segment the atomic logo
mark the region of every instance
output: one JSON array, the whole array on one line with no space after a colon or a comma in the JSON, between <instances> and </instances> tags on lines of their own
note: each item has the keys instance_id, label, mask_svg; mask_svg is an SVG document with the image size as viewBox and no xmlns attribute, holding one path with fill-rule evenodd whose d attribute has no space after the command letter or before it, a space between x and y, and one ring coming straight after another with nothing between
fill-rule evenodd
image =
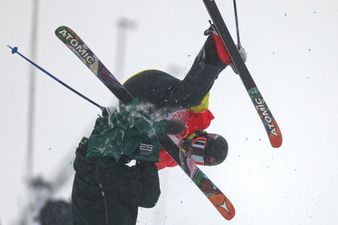
<instances>
[{"instance_id":1,"label":"atomic logo","mask_svg":"<svg viewBox=\"0 0 338 225\"><path fill-rule=\"evenodd\" d=\"M59 31L58 30L58 34L62 36L64 40L68 42L77 52L86 62L87 64L91 64L95 63L95 59L88 51L88 49L86 45L84 44L79 43L79 42L70 32L65 29L63 29Z\"/></svg>"}]
</instances>

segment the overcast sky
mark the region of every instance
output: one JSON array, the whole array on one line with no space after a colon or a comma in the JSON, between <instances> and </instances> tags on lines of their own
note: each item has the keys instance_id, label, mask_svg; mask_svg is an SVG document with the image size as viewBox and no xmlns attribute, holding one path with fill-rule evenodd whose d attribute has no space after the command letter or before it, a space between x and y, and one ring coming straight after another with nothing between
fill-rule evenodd
<instances>
[{"instance_id":1,"label":"overcast sky","mask_svg":"<svg viewBox=\"0 0 338 225\"><path fill-rule=\"evenodd\" d=\"M270 145L261 122L239 77L229 68L222 72L212 89L210 108L216 117L208 131L221 134L229 141L229 156L222 165L201 168L233 202L237 214L231 222L225 221L179 168L167 169L160 172L162 194L158 204L154 209L141 209L137 224L190 225L219 224L248 225L302 225L336 225L338 221L337 205L338 199L338 101L337 47L338 33L338 3L333 0L270 0L254 1L245 0L237 2L242 43L248 54L247 65L251 73L283 133L284 142L281 148L273 149ZM114 1L104 0L87 2L78 0L70 1L61 0L57 1L40 1L37 38L37 62L51 72L76 89L102 105L109 106L116 102L115 98L67 48L54 36L54 30L61 25L67 25L77 32L80 36L113 73L122 72L116 76L122 81L141 70L155 68L169 72L180 79L184 76L205 40L203 32L208 26L209 18L202 1L190 0L134 0ZM14 221L27 198L24 182L27 135L28 86L30 65L17 56L12 56L6 45L18 46L21 53L30 55L30 38L32 7L31 1L1 0L1 32L0 39L1 73L0 92L1 103L0 212L1 225L8 225ZM64 158L68 154L72 154L82 136L89 135L99 110L37 71L36 76L36 105L34 141L34 174L52 179L60 167L72 167L72 158ZM117 36L117 20L124 17L134 22L135 26L127 31L125 66L122 71L116 66ZM217 1L234 38L235 34L232 0ZM71 191L71 181L55 196L69 199Z\"/></svg>"}]
</instances>

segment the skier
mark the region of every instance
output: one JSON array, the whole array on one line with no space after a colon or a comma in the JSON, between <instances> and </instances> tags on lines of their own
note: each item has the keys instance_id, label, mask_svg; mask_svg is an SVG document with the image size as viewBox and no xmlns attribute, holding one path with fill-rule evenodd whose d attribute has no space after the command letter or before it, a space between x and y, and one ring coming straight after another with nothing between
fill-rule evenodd
<instances>
[{"instance_id":1,"label":"skier","mask_svg":"<svg viewBox=\"0 0 338 225\"><path fill-rule=\"evenodd\" d=\"M135 75L127 80L124 85L132 95L138 98L147 100L156 106L156 110L165 109L170 111L166 118L179 119L184 122L186 129L179 135L172 137L178 145L180 145L189 151L190 156L198 165L216 165L224 161L227 155L228 149L227 140L220 135L206 132L205 130L209 125L214 116L208 109L209 97L209 92L219 73L229 64L236 74L236 68L231 64L231 60L226 50L220 37L217 33L213 25L204 32L208 37L204 45L195 60L189 72L182 81L164 72L156 70L146 70ZM161 149L160 156L160 161L156 164L159 170L167 167L172 167L177 165L170 155L163 149ZM247 56L244 48L240 48L239 52L245 62Z\"/></svg>"},{"instance_id":2,"label":"skier","mask_svg":"<svg viewBox=\"0 0 338 225\"><path fill-rule=\"evenodd\" d=\"M164 72L156 70L148 70L140 73L127 80L124 85L127 89L136 99L132 103L125 106L121 105L119 110L104 111L103 116L98 118L93 131L89 138L83 138L76 151L76 157L74 163L75 175L72 194L73 225L136 225L138 207L154 207L160 195L158 169L174 165L163 149L160 153L159 137L164 134L170 134L178 144L186 145L192 159L201 164L212 165L220 163L227 157L227 144L225 139L218 135L208 134L202 131L208 127L213 116L208 109L208 93L218 75L231 61L220 39L212 26L206 33L208 37L186 77L181 81ZM136 159L136 164L132 166L128 164L132 159ZM201 140L203 146L202 151L197 147Z\"/></svg>"}]
</instances>

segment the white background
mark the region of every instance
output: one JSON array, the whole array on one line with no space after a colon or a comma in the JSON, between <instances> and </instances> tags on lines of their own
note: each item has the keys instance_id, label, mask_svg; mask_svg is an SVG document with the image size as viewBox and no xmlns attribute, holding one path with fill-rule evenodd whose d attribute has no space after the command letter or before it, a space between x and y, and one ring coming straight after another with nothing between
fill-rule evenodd
<instances>
[{"instance_id":1,"label":"white background","mask_svg":"<svg viewBox=\"0 0 338 225\"><path fill-rule=\"evenodd\" d=\"M233 220L225 221L178 167L160 171L162 194L156 208L140 210L138 224L193 225L225 224L276 225L338 225L337 203L338 199L338 152L337 145L338 105L337 101L338 79L337 71L338 3L333 0L271 0L253 1L238 1L241 41L248 54L247 65L283 133L284 142L281 148L273 149L270 145L260 120L238 76L229 67L220 75L212 90L210 107L216 118L208 131L222 134L227 138L230 147L228 157L222 165L202 169L233 202L237 214ZM100 104L107 106L116 102L115 98L67 48L54 36L54 30L61 25L66 25L74 29L114 74L116 70L117 19L126 17L136 22L136 28L128 31L126 55L126 66L123 74L117 77L122 81L140 70L155 68L169 72L180 79L184 76L205 40L203 32L208 26L208 15L201 0L166 0L82 1L40 1L37 62L64 81ZM12 56L6 44L18 46L20 52L29 56L32 2L15 0L9 1L1 0L0 70L1 134L0 181L0 217L1 225L11 224L19 214L27 195L24 184L25 166L29 69L30 65L17 56ZM83 135L89 135L99 110L37 71L36 114L34 173L50 178L56 174L59 166L71 166L72 159L64 159L65 155L73 153L78 142ZM235 34L232 1L219 0L218 4L234 38ZM69 199L71 191L71 180L56 197Z\"/></svg>"}]
</instances>

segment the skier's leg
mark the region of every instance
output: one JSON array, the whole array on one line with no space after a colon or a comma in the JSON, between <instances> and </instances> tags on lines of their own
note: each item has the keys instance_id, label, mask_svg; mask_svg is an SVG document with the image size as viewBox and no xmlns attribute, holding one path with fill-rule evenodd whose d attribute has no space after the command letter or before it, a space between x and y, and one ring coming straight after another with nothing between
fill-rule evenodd
<instances>
[{"instance_id":1,"label":"skier's leg","mask_svg":"<svg viewBox=\"0 0 338 225\"><path fill-rule=\"evenodd\" d=\"M215 43L211 35L209 35L205 43L196 58L191 68L185 77L169 94L166 98L165 102L167 106L174 106L176 105L183 108L186 108L194 106L199 105L205 95L208 93L219 74L226 66L222 61L218 58L216 50Z\"/></svg>"},{"instance_id":2,"label":"skier's leg","mask_svg":"<svg viewBox=\"0 0 338 225\"><path fill-rule=\"evenodd\" d=\"M211 25L210 28L205 31L205 35L208 35L207 39L199 53L196 58L190 70L186 76L180 84L173 89L167 99L167 106L175 105L175 103L181 107L189 107L198 105L206 94L208 93L219 74L227 65L231 65L235 73L237 73L236 68L232 65L230 57L225 47L221 38L216 31L213 25ZM244 61L246 61L246 53L244 48L240 46L239 52ZM177 103L177 99L182 102Z\"/></svg>"},{"instance_id":3,"label":"skier's leg","mask_svg":"<svg viewBox=\"0 0 338 225\"><path fill-rule=\"evenodd\" d=\"M202 48L196 58L190 70L182 81L164 72L157 70L148 70L140 72L127 80L124 85L132 95L139 97L137 98L145 99L156 105L157 107L182 108L187 108L198 105L207 94L220 73L230 62L224 61L221 59L227 56L226 50L222 51L219 42L214 33L209 33L207 38Z\"/></svg>"}]
</instances>

